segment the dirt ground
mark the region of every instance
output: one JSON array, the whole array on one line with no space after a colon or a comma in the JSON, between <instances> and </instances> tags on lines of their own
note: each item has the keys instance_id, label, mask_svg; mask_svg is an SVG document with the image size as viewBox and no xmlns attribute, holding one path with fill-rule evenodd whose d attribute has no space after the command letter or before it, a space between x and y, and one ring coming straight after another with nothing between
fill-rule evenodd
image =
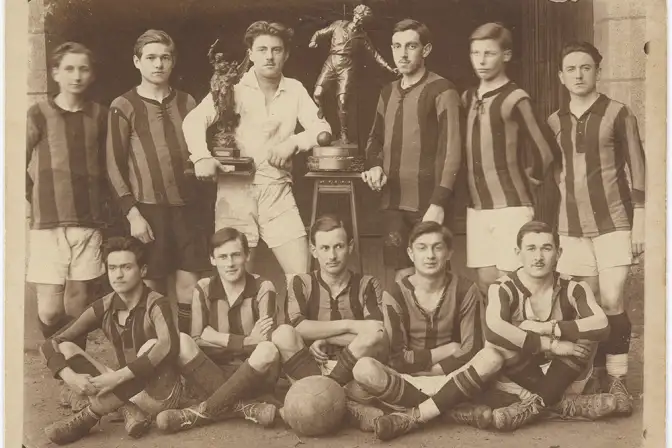
<instances>
[{"instance_id":1,"label":"dirt ground","mask_svg":"<svg viewBox=\"0 0 672 448\"><path fill-rule=\"evenodd\" d=\"M179 447L183 448L234 447L296 447L355 448L369 446L397 446L463 448L469 447L488 448L632 448L640 446L642 427L643 311L643 273L636 266L626 289L630 300L628 308L633 324L633 335L629 364L629 383L631 392L635 398L635 412L632 417L606 420L598 422L544 422L524 428L512 434L504 434L493 431L481 431L463 426L438 424L389 443L378 441L373 435L346 428L333 437L315 439L299 437L281 424L271 429L262 429L248 422L230 421L173 435L162 435L154 428L140 440L129 439L120 423L103 422L91 431L91 435L74 445L83 448L129 448L133 447L156 448ZM52 422L68 415L69 411L58 407L58 383L53 380L36 348L42 339L34 326L35 312L34 295L27 293L26 298L26 332L24 356L24 445L29 448L52 447L44 435L43 428ZM98 331L88 339L92 354L100 359L111 360L112 354Z\"/></svg>"}]
</instances>

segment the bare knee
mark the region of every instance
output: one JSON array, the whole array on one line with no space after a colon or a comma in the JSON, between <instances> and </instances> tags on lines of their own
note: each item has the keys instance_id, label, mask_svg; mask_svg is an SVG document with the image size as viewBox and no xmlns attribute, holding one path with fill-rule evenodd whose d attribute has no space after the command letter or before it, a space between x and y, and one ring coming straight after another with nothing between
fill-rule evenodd
<instances>
[{"instance_id":1,"label":"bare knee","mask_svg":"<svg viewBox=\"0 0 672 448\"><path fill-rule=\"evenodd\" d=\"M184 365L197 356L200 351L200 349L196 343L191 336L185 333L180 333L179 336L180 345L179 346L179 353L178 358L181 364Z\"/></svg>"},{"instance_id":2,"label":"bare knee","mask_svg":"<svg viewBox=\"0 0 672 448\"><path fill-rule=\"evenodd\" d=\"M281 351L300 350L303 345L301 336L292 325L282 324L272 333L271 338L272 343Z\"/></svg>"},{"instance_id":3,"label":"bare knee","mask_svg":"<svg viewBox=\"0 0 672 448\"><path fill-rule=\"evenodd\" d=\"M38 315L41 322L47 325L53 325L59 322L65 314L64 297L64 285L50 285L38 284L36 288Z\"/></svg>"},{"instance_id":4,"label":"bare knee","mask_svg":"<svg viewBox=\"0 0 672 448\"><path fill-rule=\"evenodd\" d=\"M250 365L259 371L265 371L277 363L280 357L279 352L275 345L272 342L264 341L259 343L251 355L248 361Z\"/></svg>"},{"instance_id":5,"label":"bare knee","mask_svg":"<svg viewBox=\"0 0 672 448\"><path fill-rule=\"evenodd\" d=\"M143 354L148 352L156 343L158 339L149 339L142 345L138 351L137 355L139 356Z\"/></svg>"},{"instance_id":6,"label":"bare knee","mask_svg":"<svg viewBox=\"0 0 672 448\"><path fill-rule=\"evenodd\" d=\"M198 281L198 274L190 272L184 271L177 271L176 276L176 293L178 302L191 304L192 299L193 295L193 291Z\"/></svg>"},{"instance_id":7,"label":"bare knee","mask_svg":"<svg viewBox=\"0 0 672 448\"><path fill-rule=\"evenodd\" d=\"M505 358L503 354L493 346L485 346L475 357L473 363L476 364L478 363L481 368L483 372L493 373L502 369L505 363Z\"/></svg>"},{"instance_id":8,"label":"bare knee","mask_svg":"<svg viewBox=\"0 0 672 448\"><path fill-rule=\"evenodd\" d=\"M68 341L58 344L59 351L63 354L66 359L70 359L76 355L84 353L82 349L74 343Z\"/></svg>"},{"instance_id":9,"label":"bare knee","mask_svg":"<svg viewBox=\"0 0 672 448\"><path fill-rule=\"evenodd\" d=\"M364 386L378 388L385 387L386 376L382 364L373 358L369 357L363 357L357 361L352 371L354 379L359 383Z\"/></svg>"}]
</instances>

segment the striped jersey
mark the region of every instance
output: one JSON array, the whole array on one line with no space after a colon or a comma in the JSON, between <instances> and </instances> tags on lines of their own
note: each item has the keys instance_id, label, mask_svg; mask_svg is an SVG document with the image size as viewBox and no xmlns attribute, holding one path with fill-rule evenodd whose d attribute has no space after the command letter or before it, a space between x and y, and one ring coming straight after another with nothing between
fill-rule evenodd
<instances>
[{"instance_id":1,"label":"striped jersey","mask_svg":"<svg viewBox=\"0 0 672 448\"><path fill-rule=\"evenodd\" d=\"M287 317L291 325L295 327L304 320L318 321L355 320L373 319L382 321L381 305L382 301L382 289L378 280L374 277L351 272L347 286L336 296L332 296L331 289L322 278L319 270L308 274L299 274L294 277L288 286L287 303Z\"/></svg>"},{"instance_id":2,"label":"striped jersey","mask_svg":"<svg viewBox=\"0 0 672 448\"><path fill-rule=\"evenodd\" d=\"M463 94L463 102L467 112L466 127L466 159L468 184L472 207L476 209L492 209L532 205L531 178L541 182L552 163L557 150L554 146L554 141L546 123L538 120L534 113L529 95L512 81L479 97L477 88L470 89ZM528 153L532 158L529 164L525 159L527 154L524 144L524 138L530 143L533 150Z\"/></svg>"},{"instance_id":3,"label":"striped jersey","mask_svg":"<svg viewBox=\"0 0 672 448\"><path fill-rule=\"evenodd\" d=\"M448 273L444 291L435 309L431 312L426 310L419 304L414 287L407 276L396 282L392 290L383 294L384 324L390 340L390 366L401 373L428 372L432 366L431 350L440 346L456 342L462 346L455 353L440 363L444 373L450 373L467 363L483 346L480 311L481 295L476 285L467 279Z\"/></svg>"},{"instance_id":4,"label":"striped jersey","mask_svg":"<svg viewBox=\"0 0 672 448\"><path fill-rule=\"evenodd\" d=\"M81 110L74 112L64 110L56 104L53 97L29 107L27 116L26 181L26 196L31 205L31 229L46 229L65 226L102 227L105 221L103 207L107 194L107 178L105 174L105 156L104 152L107 123L107 108L96 103L86 102Z\"/></svg>"},{"instance_id":5,"label":"striped jersey","mask_svg":"<svg viewBox=\"0 0 672 448\"><path fill-rule=\"evenodd\" d=\"M161 368L177 361L180 346L179 335L169 299L145 286L140 300L135 307L129 310L120 296L113 292L96 301L75 320L43 343L42 352L48 367L55 376L68 365L64 355L59 351L58 344L67 341L75 341L79 337L100 328L112 344L120 368L127 367L133 372L135 378L116 387L113 392L119 397L130 398L145 388L146 384L155 378ZM137 357L138 350L150 339L158 340L149 350ZM119 311L130 311L124 324L119 324Z\"/></svg>"},{"instance_id":6,"label":"striped jersey","mask_svg":"<svg viewBox=\"0 0 672 448\"><path fill-rule=\"evenodd\" d=\"M632 229L633 208L645 206L645 157L640 138L636 118L627 106L601 94L593 105L580 117L575 117L566 106L551 115L548 122L561 149L564 167L559 177L560 201L558 229L559 234L577 237L593 237L615 231ZM626 174L626 166L629 170L631 185Z\"/></svg>"},{"instance_id":7,"label":"striped jersey","mask_svg":"<svg viewBox=\"0 0 672 448\"><path fill-rule=\"evenodd\" d=\"M460 99L455 87L451 82L428 70L419 82L407 88L402 88L400 79L382 88L378 102L376 113L366 149L367 167L381 166L387 177L387 183L382 194L382 208L424 212L431 203L447 208L461 162Z\"/></svg>"},{"instance_id":8,"label":"striped jersey","mask_svg":"<svg viewBox=\"0 0 672 448\"><path fill-rule=\"evenodd\" d=\"M486 337L487 341L502 348L531 355L537 354L541 347L541 337L536 333L518 328L523 321L530 320L545 322L556 320L561 331L561 339L575 342L579 340L602 341L608 336L609 330L607 318L595 299L590 287L585 282L576 282L555 272L555 281L552 293L548 298L552 303L549 314L544 316L535 314L532 303L532 293L523 284L518 276L518 270L499 279L490 287L486 315Z\"/></svg>"},{"instance_id":9,"label":"striped jersey","mask_svg":"<svg viewBox=\"0 0 672 448\"><path fill-rule=\"evenodd\" d=\"M191 335L200 347L224 348L233 355L250 354L256 346L245 346L244 341L245 337L250 335L254 326L259 319L267 317L275 318L276 310L276 293L273 283L257 275L247 273L245 279L245 287L239 296L230 303L219 275L199 280L193 293ZM205 341L201 338L203 331L208 326L218 332L228 334L228 346L224 347Z\"/></svg>"},{"instance_id":10,"label":"striped jersey","mask_svg":"<svg viewBox=\"0 0 672 448\"><path fill-rule=\"evenodd\" d=\"M194 98L183 92L174 89L162 102L140 96L135 88L114 100L111 104L108 123L107 154L108 175L114 192L119 199L122 212L126 215L136 202L166 205L183 205L191 199L192 193L188 180L184 173L187 165L189 155L182 130L183 119L196 105Z\"/></svg>"}]
</instances>

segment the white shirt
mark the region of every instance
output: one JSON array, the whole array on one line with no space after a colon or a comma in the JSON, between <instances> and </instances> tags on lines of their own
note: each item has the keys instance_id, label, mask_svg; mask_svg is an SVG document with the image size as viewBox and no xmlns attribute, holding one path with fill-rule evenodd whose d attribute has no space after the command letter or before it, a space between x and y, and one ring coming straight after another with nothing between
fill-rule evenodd
<instances>
[{"instance_id":1,"label":"white shirt","mask_svg":"<svg viewBox=\"0 0 672 448\"><path fill-rule=\"evenodd\" d=\"M269 149L289 138L293 139L300 151L308 151L317 145L317 137L322 131L332 132L326 120L317 118L318 109L305 88L298 80L282 77L274 97L268 106L252 67L234 88L236 111L240 116L240 122L235 132L236 143L243 157L252 157L255 163L256 171L253 182L259 184L286 182L291 182L291 176L288 171L271 166L267 161ZM183 122L183 131L190 155L190 160L194 163L204 158L212 157L206 142L206 129L218 119L212 95L208 94L200 104L187 115ZM302 133L294 134L297 122L305 129Z\"/></svg>"}]
</instances>

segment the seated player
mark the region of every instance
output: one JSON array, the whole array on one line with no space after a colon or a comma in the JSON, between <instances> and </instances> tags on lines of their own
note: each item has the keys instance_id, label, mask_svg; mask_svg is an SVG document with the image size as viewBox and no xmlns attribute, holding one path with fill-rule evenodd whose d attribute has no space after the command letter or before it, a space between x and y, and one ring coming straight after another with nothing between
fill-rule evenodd
<instances>
[{"instance_id":1,"label":"seated player","mask_svg":"<svg viewBox=\"0 0 672 448\"><path fill-rule=\"evenodd\" d=\"M559 276L554 271L559 253L558 238L546 223L530 222L521 227L517 237L517 253L522 264L522 268L500 279L490 287L486 316L486 346L467 364L458 370L435 395L406 412L387 415L376 420L376 434L383 440L391 439L415 429L461 402L479 397L486 383L492 382L501 371L514 383L496 382L495 388L520 396L509 406L495 409L490 415L496 429L511 431L521 426L550 410L566 417L580 417L594 419L614 413L617 399L610 394L580 395L588 377L596 343L609 335L606 316L596 302L588 286Z\"/></svg>"},{"instance_id":2,"label":"seated player","mask_svg":"<svg viewBox=\"0 0 672 448\"><path fill-rule=\"evenodd\" d=\"M254 421L264 426L272 425L276 415L276 406L272 404L248 402L239 400L255 397L274 388L279 374L279 357L277 349L269 340L275 321L275 288L271 282L246 271L250 250L246 236L235 229L226 227L217 231L211 239L211 264L217 268L217 275L199 280L195 289L192 307L192 336L203 352L219 366L225 379L217 390L204 396L205 401L185 409L164 411L157 416L157 427L166 432L176 432L226 419L239 417ZM234 412L223 412L227 409Z\"/></svg>"},{"instance_id":3,"label":"seated player","mask_svg":"<svg viewBox=\"0 0 672 448\"><path fill-rule=\"evenodd\" d=\"M413 263L415 272L399 280L392 291L383 295L383 307L385 327L391 342L389 367L374 359L365 357L358 361L353 371L356 382L368 393L393 409L410 409L427 401L449 381L452 373L466 364L483 346L483 336L480 319L481 296L477 286L472 282L448 272L447 265L452 253L452 236L446 228L434 221L426 221L417 224L410 232L407 253ZM452 419L468 423L479 424L473 416L481 415L473 409L452 413ZM380 417L375 424L378 438L386 439L385 421L395 422L395 413L391 417Z\"/></svg>"},{"instance_id":4,"label":"seated player","mask_svg":"<svg viewBox=\"0 0 672 448\"><path fill-rule=\"evenodd\" d=\"M342 220L332 215L326 215L317 219L310 231L311 252L319 264L319 269L309 274L301 274L294 277L288 286L287 315L291 325L281 325L273 332L272 341L278 349L285 373L292 382L313 375L327 375L343 386L352 381L352 369L359 358L369 356L384 359L387 347L387 340L384 333L380 306L382 290L377 279L369 275L362 275L348 270L348 263L354 243ZM347 400L349 416L363 431L373 431L373 418L382 415L382 411ZM350 395L356 391L346 388Z\"/></svg>"},{"instance_id":5,"label":"seated player","mask_svg":"<svg viewBox=\"0 0 672 448\"><path fill-rule=\"evenodd\" d=\"M180 334L168 299L144 285L143 278L147 270L147 261L143 244L133 237L116 237L110 239L103 248L109 279L113 292L96 301L78 318L44 343L41 350L48 367L55 377L62 379L74 392L88 396L89 404L74 416L48 426L45 430L47 437L56 444L72 443L87 435L103 416L120 409L126 421L126 431L133 437L140 437L149 427L151 417L162 410L178 406L182 393L180 374L203 389L215 390L213 384L221 385L221 371L198 348L195 342L187 334ZM120 368L114 371L93 358L74 343L99 327L113 346Z\"/></svg>"}]
</instances>

